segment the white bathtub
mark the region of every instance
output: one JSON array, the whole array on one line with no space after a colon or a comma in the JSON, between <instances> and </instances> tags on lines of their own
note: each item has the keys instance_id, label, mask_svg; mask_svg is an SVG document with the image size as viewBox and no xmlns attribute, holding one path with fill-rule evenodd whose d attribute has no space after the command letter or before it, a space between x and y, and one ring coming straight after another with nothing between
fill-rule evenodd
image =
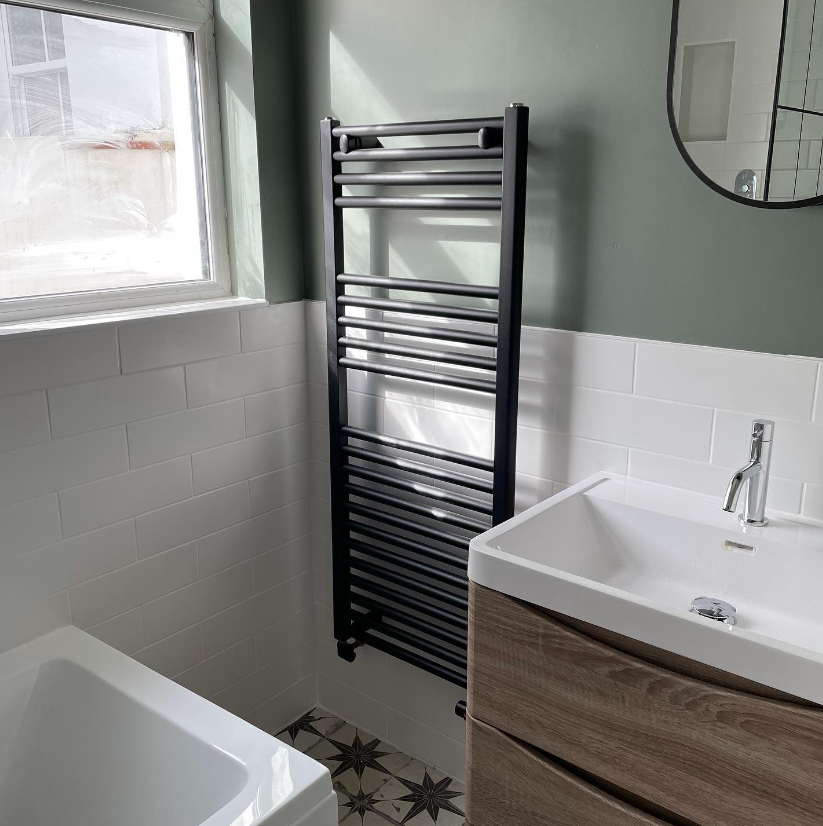
<instances>
[{"instance_id":1,"label":"white bathtub","mask_svg":"<svg viewBox=\"0 0 823 826\"><path fill-rule=\"evenodd\" d=\"M258 826L333 826L337 821L337 806L328 771L318 763L75 628L64 628L0 655L0 825L5 826Z\"/></svg>"}]
</instances>

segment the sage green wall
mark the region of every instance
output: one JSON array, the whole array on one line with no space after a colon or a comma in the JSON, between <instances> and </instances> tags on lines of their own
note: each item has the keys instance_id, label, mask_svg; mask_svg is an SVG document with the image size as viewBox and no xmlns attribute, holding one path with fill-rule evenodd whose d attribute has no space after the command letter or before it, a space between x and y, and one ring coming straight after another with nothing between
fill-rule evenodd
<instances>
[{"instance_id":1,"label":"sage green wall","mask_svg":"<svg viewBox=\"0 0 823 826\"><path fill-rule=\"evenodd\" d=\"M301 183L299 173L300 146L295 127L296 95L293 0L250 0L260 195L261 219L266 298L271 302L295 301L304 298L302 248Z\"/></svg>"},{"instance_id":2,"label":"sage green wall","mask_svg":"<svg viewBox=\"0 0 823 826\"><path fill-rule=\"evenodd\" d=\"M230 261L234 291L239 295L277 302L299 300L304 297L302 262L301 183L298 172L298 142L294 134L295 78L293 0L214 0L215 33Z\"/></svg>"},{"instance_id":3,"label":"sage green wall","mask_svg":"<svg viewBox=\"0 0 823 826\"><path fill-rule=\"evenodd\" d=\"M665 0L303 0L299 5L296 46L303 148L304 260L307 298L323 297L322 227L319 173L318 121L328 113L348 123L497 114L513 99L531 107L531 138L523 321L528 324L762 351L823 356L823 212L818 208L793 211L760 211L727 201L697 181L680 156L668 128L665 97L670 3ZM446 270L459 277L488 279L494 227L477 222L463 234L448 223L416 216L399 219L371 215L351 223L348 267L368 266L433 278ZM375 245L368 232L386 235L387 244Z\"/></svg>"}]
</instances>

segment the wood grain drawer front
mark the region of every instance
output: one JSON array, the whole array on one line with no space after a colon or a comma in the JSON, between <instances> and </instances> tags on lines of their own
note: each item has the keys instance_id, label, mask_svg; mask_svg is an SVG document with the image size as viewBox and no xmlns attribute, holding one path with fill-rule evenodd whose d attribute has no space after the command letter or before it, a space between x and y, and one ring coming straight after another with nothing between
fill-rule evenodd
<instances>
[{"instance_id":1,"label":"wood grain drawer front","mask_svg":"<svg viewBox=\"0 0 823 826\"><path fill-rule=\"evenodd\" d=\"M487 589L472 585L470 596L469 671L469 712L476 718L626 791L630 800L636 796L692 822L713 826L819 826L823 821L823 711L716 686L651 664L592 640L534 608Z\"/></svg>"},{"instance_id":2,"label":"wood grain drawer front","mask_svg":"<svg viewBox=\"0 0 823 826\"><path fill-rule=\"evenodd\" d=\"M664 822L637 810L581 780L533 749L528 748L495 729L469 717L467 721L468 772L466 826L668 826Z\"/></svg>"}]
</instances>

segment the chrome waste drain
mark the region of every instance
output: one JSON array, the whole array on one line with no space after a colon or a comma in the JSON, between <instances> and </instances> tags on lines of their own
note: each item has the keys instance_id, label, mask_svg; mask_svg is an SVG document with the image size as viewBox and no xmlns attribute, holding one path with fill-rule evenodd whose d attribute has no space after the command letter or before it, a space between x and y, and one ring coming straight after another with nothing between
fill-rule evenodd
<instances>
[{"instance_id":1,"label":"chrome waste drain","mask_svg":"<svg viewBox=\"0 0 823 826\"><path fill-rule=\"evenodd\" d=\"M731 625L736 625L736 608L727 602L718 599L705 596L701 596L692 601L690 611L704 617Z\"/></svg>"}]
</instances>

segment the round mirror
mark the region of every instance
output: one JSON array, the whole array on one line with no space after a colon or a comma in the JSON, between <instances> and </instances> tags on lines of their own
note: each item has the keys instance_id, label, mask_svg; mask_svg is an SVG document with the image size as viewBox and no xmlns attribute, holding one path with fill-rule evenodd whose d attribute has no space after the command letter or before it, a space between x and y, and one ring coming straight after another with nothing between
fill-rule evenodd
<instances>
[{"instance_id":1,"label":"round mirror","mask_svg":"<svg viewBox=\"0 0 823 826\"><path fill-rule=\"evenodd\" d=\"M706 184L730 198L755 207L790 208L823 203L823 0L673 0L668 86L669 120L677 143L687 163Z\"/></svg>"}]
</instances>

